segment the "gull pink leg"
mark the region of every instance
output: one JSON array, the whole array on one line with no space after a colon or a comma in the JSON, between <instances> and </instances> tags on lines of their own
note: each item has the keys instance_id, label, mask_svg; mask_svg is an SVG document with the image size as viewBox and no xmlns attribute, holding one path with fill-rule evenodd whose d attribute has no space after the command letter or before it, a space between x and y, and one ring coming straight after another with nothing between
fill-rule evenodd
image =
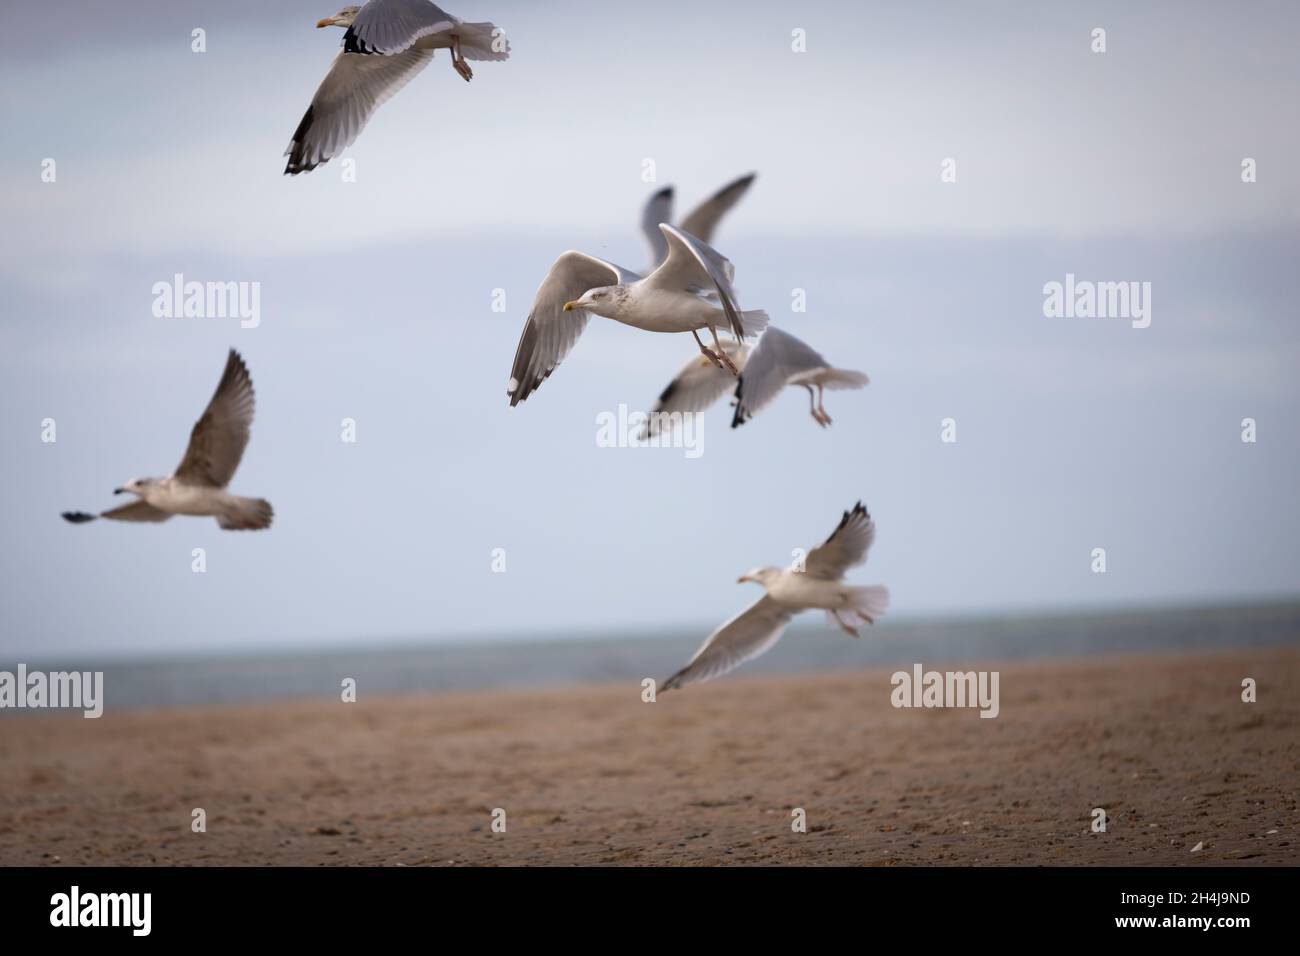
<instances>
[{"instance_id":1,"label":"gull pink leg","mask_svg":"<svg viewBox=\"0 0 1300 956\"><path fill-rule=\"evenodd\" d=\"M453 36L451 49L452 53L452 64L457 73L467 82L471 80L473 75L472 71L468 64L464 59L461 53L460 40L459 36Z\"/></svg>"}]
</instances>

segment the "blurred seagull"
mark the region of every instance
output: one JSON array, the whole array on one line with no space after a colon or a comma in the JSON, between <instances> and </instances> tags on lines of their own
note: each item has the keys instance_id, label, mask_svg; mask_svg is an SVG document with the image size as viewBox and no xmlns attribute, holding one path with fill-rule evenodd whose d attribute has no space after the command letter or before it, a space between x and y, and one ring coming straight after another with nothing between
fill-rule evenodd
<instances>
[{"instance_id":1,"label":"blurred seagull","mask_svg":"<svg viewBox=\"0 0 1300 956\"><path fill-rule=\"evenodd\" d=\"M766 567L751 570L738 581L761 583L766 592L762 598L712 633L685 667L662 684L665 691L713 679L766 652L776 644L795 613L820 608L848 634L858 637L853 618L869 625L887 609L889 601L888 588L881 586L858 587L846 585L842 579L847 570L864 562L875 535L875 523L859 501L851 511L846 511L831 537L807 554L801 571L797 563L789 569Z\"/></svg>"},{"instance_id":2,"label":"blurred seagull","mask_svg":"<svg viewBox=\"0 0 1300 956\"><path fill-rule=\"evenodd\" d=\"M741 370L739 381L701 357L691 358L662 392L642 428L642 438L672 429L677 419L671 413L703 412L734 386L736 399L732 427L737 427L770 402L785 386L801 386L809 391L812 417L824 428L832 422L821 403L823 388L861 388L870 381L862 372L834 368L818 353L796 337L774 326L769 326L755 348L729 339L723 342L722 349Z\"/></svg>"},{"instance_id":3,"label":"blurred seagull","mask_svg":"<svg viewBox=\"0 0 1300 956\"><path fill-rule=\"evenodd\" d=\"M576 342L591 312L648 331L672 333L691 331L703 355L716 366L728 368L734 376L740 372L718 339L717 325L727 327L739 342L767 327L768 314L760 310L741 312L732 287L734 268L730 261L704 242L666 223L659 224L669 250L664 262L644 278L613 263L575 251L565 252L555 261L537 293L520 340L507 389L512 407L527 398L553 371ZM717 351L709 349L699 337L698 330L708 328Z\"/></svg>"},{"instance_id":4,"label":"blurred seagull","mask_svg":"<svg viewBox=\"0 0 1300 956\"><path fill-rule=\"evenodd\" d=\"M798 338L775 327L769 327L745 364L735 391L736 401L732 427L738 427L769 403L785 386L801 386L809 392L811 416L824 428L833 422L823 406L823 389L860 389L869 383L868 376L861 372L833 367L817 352Z\"/></svg>"},{"instance_id":5,"label":"blurred seagull","mask_svg":"<svg viewBox=\"0 0 1300 956\"><path fill-rule=\"evenodd\" d=\"M335 15L318 21L317 28L334 25L346 28L342 52L337 55L284 153L289 159L284 172L291 175L309 171L333 158L353 143L373 113L430 62L436 49L449 48L454 70L468 82L473 74L466 60L507 60L510 46L502 33L491 22L467 23L425 0L370 0L362 6L346 6Z\"/></svg>"},{"instance_id":6,"label":"blurred seagull","mask_svg":"<svg viewBox=\"0 0 1300 956\"><path fill-rule=\"evenodd\" d=\"M671 431L685 413L702 412L736 387L737 378L702 355L696 355L691 358L664 389L641 428L640 439ZM750 345L727 338L722 341L722 352L743 371L752 349ZM769 336L775 327L769 326L763 337Z\"/></svg>"},{"instance_id":7,"label":"blurred seagull","mask_svg":"<svg viewBox=\"0 0 1300 956\"><path fill-rule=\"evenodd\" d=\"M722 217L735 205L746 192L756 177L756 173L751 173L733 181L719 190L689 213L679 225L681 230L707 243L712 241L713 233ZM674 187L668 186L653 194L644 207L642 219L642 228L651 252L652 268L663 262L668 253L668 246L664 237L658 228L658 224L672 222Z\"/></svg>"},{"instance_id":8,"label":"blurred seagull","mask_svg":"<svg viewBox=\"0 0 1300 956\"><path fill-rule=\"evenodd\" d=\"M132 503L95 515L79 512L65 512L62 516L71 523L86 523L98 517L133 522L163 522L175 514L216 517L219 527L230 530L255 530L269 527L273 517L272 506L267 500L234 496L224 490L236 471L248 441L255 403L251 379L241 356L231 348L222 377L209 404L193 428L184 457L174 474L165 478L137 478L114 490L116 494L129 493L138 496Z\"/></svg>"}]
</instances>

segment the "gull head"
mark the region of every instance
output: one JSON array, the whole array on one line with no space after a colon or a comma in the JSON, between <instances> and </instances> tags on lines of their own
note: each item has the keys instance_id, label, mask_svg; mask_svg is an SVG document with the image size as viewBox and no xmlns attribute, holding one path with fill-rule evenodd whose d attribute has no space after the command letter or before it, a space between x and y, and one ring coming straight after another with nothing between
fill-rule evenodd
<instances>
[{"instance_id":1,"label":"gull head","mask_svg":"<svg viewBox=\"0 0 1300 956\"><path fill-rule=\"evenodd\" d=\"M759 567L752 570L743 575L738 579L737 583L757 583L767 587L770 581L781 573L780 569L772 567Z\"/></svg>"},{"instance_id":2,"label":"gull head","mask_svg":"<svg viewBox=\"0 0 1300 956\"><path fill-rule=\"evenodd\" d=\"M360 6L346 6L333 16L319 20L317 24L317 28L321 28L333 25L346 28L352 26L356 16L360 9Z\"/></svg>"},{"instance_id":3,"label":"gull head","mask_svg":"<svg viewBox=\"0 0 1300 956\"><path fill-rule=\"evenodd\" d=\"M586 310L605 317L612 317L618 310L623 300L625 291L623 286L614 286L600 287L589 290L576 300L566 302L563 307L563 311Z\"/></svg>"},{"instance_id":4,"label":"gull head","mask_svg":"<svg viewBox=\"0 0 1300 956\"><path fill-rule=\"evenodd\" d=\"M143 496L146 487L155 482L155 479L143 478L134 478L114 490L114 494L119 494L128 493Z\"/></svg>"}]
</instances>

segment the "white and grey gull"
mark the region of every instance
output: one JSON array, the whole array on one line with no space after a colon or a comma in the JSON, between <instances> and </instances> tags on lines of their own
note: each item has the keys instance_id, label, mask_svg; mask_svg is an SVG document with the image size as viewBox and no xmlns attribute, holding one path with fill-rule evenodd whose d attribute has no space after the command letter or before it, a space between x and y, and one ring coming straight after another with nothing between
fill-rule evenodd
<instances>
[{"instance_id":1,"label":"white and grey gull","mask_svg":"<svg viewBox=\"0 0 1300 956\"><path fill-rule=\"evenodd\" d=\"M510 49L503 32L490 22L465 22L426 0L371 0L360 6L346 6L337 13L318 22L316 27L337 26L345 28L342 51L337 55L284 152L289 157L284 173L291 175L309 171L335 157L355 141L373 113L427 65L437 49L450 49L452 67L467 82L473 74L467 60L506 60Z\"/></svg>"},{"instance_id":2,"label":"white and grey gull","mask_svg":"<svg viewBox=\"0 0 1300 956\"><path fill-rule=\"evenodd\" d=\"M691 332L705 359L737 376L740 371L721 344L717 331L720 325L740 341L767 327L767 313L761 310L741 311L732 286L734 268L730 261L706 243L664 222L659 225L669 250L662 264L644 277L611 262L576 251L565 252L555 261L537 292L518 345L507 389L511 407L526 399L554 371L581 334L591 313L644 330L665 333ZM715 348L710 350L697 333L705 328L710 331Z\"/></svg>"},{"instance_id":3,"label":"white and grey gull","mask_svg":"<svg viewBox=\"0 0 1300 956\"><path fill-rule=\"evenodd\" d=\"M767 405L786 387L802 387L809 392L811 417L824 428L833 422L824 407L823 389L860 389L870 383L866 373L836 367L799 338L770 324L756 345L724 339L722 349L741 370L739 381L697 356L690 359L661 393L643 427L643 435L650 435L669 430L678 419L672 413L691 413L704 411L730 391L734 391L732 428L738 427Z\"/></svg>"},{"instance_id":4,"label":"white and grey gull","mask_svg":"<svg viewBox=\"0 0 1300 956\"><path fill-rule=\"evenodd\" d=\"M889 590L883 586L850 586L842 580L847 570L864 562L875 535L875 523L860 501L851 511L845 511L839 525L825 542L808 552L801 566L797 563L790 568L759 567L740 577L738 581L759 583L766 591L763 597L711 634L686 666L664 681L662 691L714 679L765 653L777 643L795 613L820 608L847 633L857 638L857 623L872 624L889 606Z\"/></svg>"},{"instance_id":5,"label":"white and grey gull","mask_svg":"<svg viewBox=\"0 0 1300 956\"><path fill-rule=\"evenodd\" d=\"M63 512L64 519L79 524L101 518L134 522L163 522L174 515L213 516L221 528L229 530L259 530L269 527L274 516L271 504L264 499L236 496L226 491L248 443L255 405L252 380L240 355L231 349L221 378L211 401L193 428L185 454L173 474L164 478L135 478L115 490L114 494L133 494L137 500L97 515L80 512Z\"/></svg>"},{"instance_id":6,"label":"white and grey gull","mask_svg":"<svg viewBox=\"0 0 1300 956\"><path fill-rule=\"evenodd\" d=\"M734 207L749 189L756 177L757 173L749 173L729 183L697 206L677 225L683 231L707 243L713 242L713 234L723 216ZM658 227L660 223L673 223L674 187L670 185L655 192L647 201L643 209L642 229L651 253L652 268L662 262L668 255L667 242Z\"/></svg>"}]
</instances>

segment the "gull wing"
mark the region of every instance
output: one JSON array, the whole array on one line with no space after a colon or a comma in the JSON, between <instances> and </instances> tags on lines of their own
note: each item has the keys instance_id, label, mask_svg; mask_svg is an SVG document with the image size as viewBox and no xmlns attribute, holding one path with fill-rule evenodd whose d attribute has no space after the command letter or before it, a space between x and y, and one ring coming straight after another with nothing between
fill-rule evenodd
<instances>
[{"instance_id":1,"label":"gull wing","mask_svg":"<svg viewBox=\"0 0 1300 956\"><path fill-rule=\"evenodd\" d=\"M668 256L645 280L647 285L675 292L704 293L711 289L717 293L719 305L725 313L730 329L737 339L743 340L745 334L732 284L735 271L732 263L706 243L666 223L660 223L659 228L668 243Z\"/></svg>"},{"instance_id":2,"label":"gull wing","mask_svg":"<svg viewBox=\"0 0 1300 956\"><path fill-rule=\"evenodd\" d=\"M848 569L863 563L875 536L875 523L862 503L858 502L851 511L846 511L837 527L826 541L809 552L805 562L805 573L814 579L839 581Z\"/></svg>"},{"instance_id":3,"label":"gull wing","mask_svg":"<svg viewBox=\"0 0 1300 956\"><path fill-rule=\"evenodd\" d=\"M773 326L769 326L755 348L736 385L736 405L732 423L733 428L742 424L774 399L796 374L830 367L825 359L817 352L798 338Z\"/></svg>"},{"instance_id":4,"label":"gull wing","mask_svg":"<svg viewBox=\"0 0 1300 956\"><path fill-rule=\"evenodd\" d=\"M671 419L657 417L660 413L669 415L675 412L684 413L702 411L712 405L732 388L736 380L729 371L719 368L700 353L690 359L662 392L642 429L641 438L647 437L671 430L674 423ZM743 368L750 351L750 346L730 340L723 340L723 350L736 365Z\"/></svg>"},{"instance_id":5,"label":"gull wing","mask_svg":"<svg viewBox=\"0 0 1300 956\"><path fill-rule=\"evenodd\" d=\"M642 229L650 249L652 267L656 267L663 262L668 253L667 241L658 228L660 223L670 222L672 218L674 191L672 186L667 186L652 195L644 207L642 218Z\"/></svg>"},{"instance_id":6,"label":"gull wing","mask_svg":"<svg viewBox=\"0 0 1300 956\"><path fill-rule=\"evenodd\" d=\"M722 217L743 197L756 177L756 173L751 173L736 180L725 186L690 212L680 224L680 228L685 232L706 242L711 242L713 233ZM659 221L669 221L667 218Z\"/></svg>"},{"instance_id":7,"label":"gull wing","mask_svg":"<svg viewBox=\"0 0 1300 956\"><path fill-rule=\"evenodd\" d=\"M174 476L187 484L224 489L234 475L249 439L255 404L253 385L247 369L238 352L231 348L225 369L214 394L203 414L192 429L189 444Z\"/></svg>"},{"instance_id":8,"label":"gull wing","mask_svg":"<svg viewBox=\"0 0 1300 956\"><path fill-rule=\"evenodd\" d=\"M591 289L609 285L637 282L637 275L613 263L575 251L567 251L556 260L538 290L519 342L507 389L512 407L525 400L554 370L573 346L585 327L590 314L585 310L563 311L564 303L578 298Z\"/></svg>"},{"instance_id":9,"label":"gull wing","mask_svg":"<svg viewBox=\"0 0 1300 956\"><path fill-rule=\"evenodd\" d=\"M427 0L369 0L362 7L345 33L343 44L345 51L351 53L393 55L406 51L422 37L450 30L462 21Z\"/></svg>"},{"instance_id":10,"label":"gull wing","mask_svg":"<svg viewBox=\"0 0 1300 956\"><path fill-rule=\"evenodd\" d=\"M61 515L66 520L75 524L86 523L100 517L107 519L135 522L160 522L168 520L173 514L154 507L141 498L128 504L100 513L98 516L81 512L66 512Z\"/></svg>"},{"instance_id":11,"label":"gull wing","mask_svg":"<svg viewBox=\"0 0 1300 956\"><path fill-rule=\"evenodd\" d=\"M288 175L309 171L335 157L354 142L375 111L413 78L433 57L433 50L409 49L392 56L369 56L346 52L338 54L292 137L284 155L289 157L284 173Z\"/></svg>"},{"instance_id":12,"label":"gull wing","mask_svg":"<svg viewBox=\"0 0 1300 956\"><path fill-rule=\"evenodd\" d=\"M704 643L685 667L665 681L661 689L665 691L716 678L761 655L777 643L793 616L765 594L757 602L718 628Z\"/></svg>"}]
</instances>

